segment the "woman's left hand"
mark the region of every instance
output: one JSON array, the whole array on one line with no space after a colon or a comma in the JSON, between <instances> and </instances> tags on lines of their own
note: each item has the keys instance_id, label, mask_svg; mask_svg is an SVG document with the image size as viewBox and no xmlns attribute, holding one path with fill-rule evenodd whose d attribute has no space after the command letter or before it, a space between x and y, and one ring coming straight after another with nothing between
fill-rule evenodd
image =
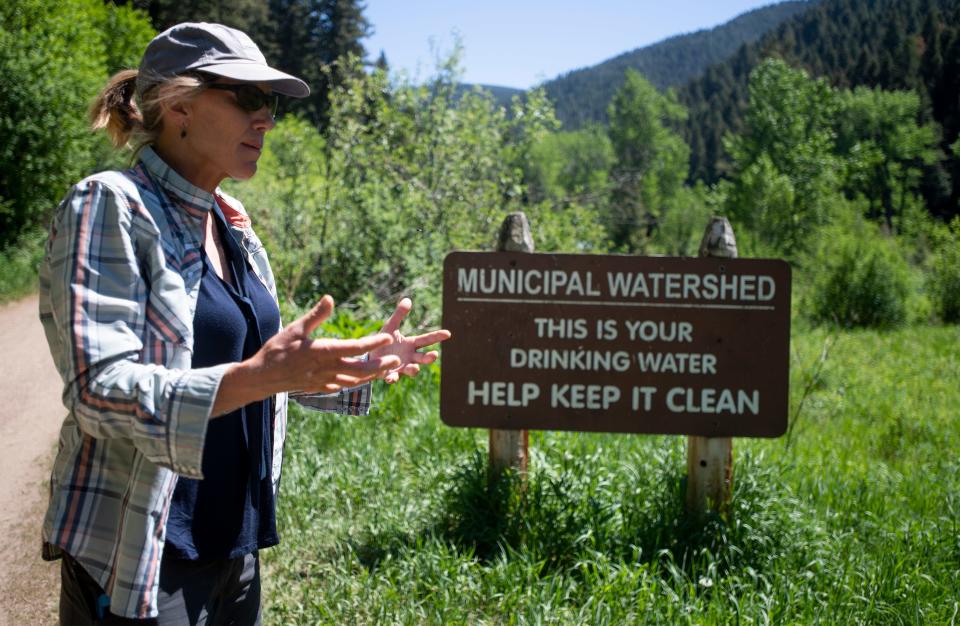
<instances>
[{"instance_id":1,"label":"woman's left hand","mask_svg":"<svg viewBox=\"0 0 960 626\"><path fill-rule=\"evenodd\" d=\"M399 330L402 322L412 308L412 301L404 296L399 302L394 312L386 322L380 332L391 334L394 340L391 344L374 349L369 353L371 357L381 357L393 355L400 357L400 365L386 373L383 378L388 383L396 383L402 375L412 377L419 373L421 365L426 365L434 362L439 356L438 351L418 352L420 348L441 342L449 338L452 334L444 329L437 330L414 336L404 336Z\"/></svg>"}]
</instances>

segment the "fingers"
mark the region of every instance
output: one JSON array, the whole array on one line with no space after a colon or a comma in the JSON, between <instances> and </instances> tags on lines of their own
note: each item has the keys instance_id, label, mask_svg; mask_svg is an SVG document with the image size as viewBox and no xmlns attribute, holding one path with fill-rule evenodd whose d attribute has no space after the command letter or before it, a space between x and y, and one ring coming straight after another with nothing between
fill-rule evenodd
<instances>
[{"instance_id":1,"label":"fingers","mask_svg":"<svg viewBox=\"0 0 960 626\"><path fill-rule=\"evenodd\" d=\"M361 376L342 374L335 375L333 382L327 384L333 384L340 388L355 387L371 381L382 376L384 372L378 370Z\"/></svg>"},{"instance_id":2,"label":"fingers","mask_svg":"<svg viewBox=\"0 0 960 626\"><path fill-rule=\"evenodd\" d=\"M420 365L428 365L436 361L439 356L439 352L435 351L424 353L413 351L410 357L410 361L403 366L389 372L384 378L385 382L393 384L398 381L401 375L412 377L416 376L420 371Z\"/></svg>"},{"instance_id":3,"label":"fingers","mask_svg":"<svg viewBox=\"0 0 960 626\"><path fill-rule=\"evenodd\" d=\"M356 339L339 340L329 339L316 340L311 344L312 348L325 354L337 357L351 357L361 355L372 351L376 349L393 343L394 339L390 334L380 333ZM374 358L367 362L375 361Z\"/></svg>"},{"instance_id":4,"label":"fingers","mask_svg":"<svg viewBox=\"0 0 960 626\"><path fill-rule=\"evenodd\" d=\"M432 351L424 353L416 352L414 359L415 363L423 365L427 365L432 363L436 361L439 356L439 352L435 351Z\"/></svg>"},{"instance_id":5,"label":"fingers","mask_svg":"<svg viewBox=\"0 0 960 626\"><path fill-rule=\"evenodd\" d=\"M439 356L439 351L431 351L424 353L415 351L410 354L410 356L407 362L419 365L428 365L436 361Z\"/></svg>"},{"instance_id":6,"label":"fingers","mask_svg":"<svg viewBox=\"0 0 960 626\"><path fill-rule=\"evenodd\" d=\"M380 333L368 336L352 340L343 340L351 350L359 350L353 354L362 354L373 351L373 350L393 343L395 338L391 335L386 333Z\"/></svg>"},{"instance_id":7,"label":"fingers","mask_svg":"<svg viewBox=\"0 0 960 626\"><path fill-rule=\"evenodd\" d=\"M399 329L402 322L410 311L412 307L412 301L408 298L404 296L398 303L391 317L387 320L382 329L381 332L388 333L394 333Z\"/></svg>"},{"instance_id":8,"label":"fingers","mask_svg":"<svg viewBox=\"0 0 960 626\"><path fill-rule=\"evenodd\" d=\"M418 349L430 345L444 341L451 337L451 332L445 329L440 329L423 334L406 338L407 341L412 343L414 347Z\"/></svg>"},{"instance_id":9,"label":"fingers","mask_svg":"<svg viewBox=\"0 0 960 626\"><path fill-rule=\"evenodd\" d=\"M333 311L334 307L334 301L332 297L328 295L324 295L320 300L310 311L290 325L291 329L295 330L300 335L308 336L321 324L328 318Z\"/></svg>"},{"instance_id":10,"label":"fingers","mask_svg":"<svg viewBox=\"0 0 960 626\"><path fill-rule=\"evenodd\" d=\"M349 340L324 339L303 341L288 361L291 372L291 376L300 382L294 383L296 388L318 390L327 393L333 393L345 387L354 387L384 376L392 371L403 367L403 360L396 355L373 356L365 359L358 357L376 347L387 345L393 342L393 336L386 334L379 334L359 339Z\"/></svg>"},{"instance_id":11,"label":"fingers","mask_svg":"<svg viewBox=\"0 0 960 626\"><path fill-rule=\"evenodd\" d=\"M402 361L400 357L396 355L389 355L384 357L372 358L365 360L354 358L344 357L340 359L340 368L341 372L347 375L365 376L369 374L378 375L402 366Z\"/></svg>"},{"instance_id":12,"label":"fingers","mask_svg":"<svg viewBox=\"0 0 960 626\"><path fill-rule=\"evenodd\" d=\"M416 376L420 371L420 366L412 363L406 365L403 367L391 372L384 377L384 381L390 384L397 383L402 375L410 377Z\"/></svg>"},{"instance_id":13,"label":"fingers","mask_svg":"<svg viewBox=\"0 0 960 626\"><path fill-rule=\"evenodd\" d=\"M340 358L338 365L338 372L332 375L331 380L317 386L318 390L324 393L333 393L347 387L355 387L379 378L388 376L394 370L399 371L405 369L401 364L400 358L396 356L389 356L381 358L366 360L347 358Z\"/></svg>"},{"instance_id":14,"label":"fingers","mask_svg":"<svg viewBox=\"0 0 960 626\"><path fill-rule=\"evenodd\" d=\"M353 359L341 359L337 373L333 378L333 382L343 387L355 387L378 378L385 378L398 369L402 369L403 365L398 357L391 356L378 359L363 360Z\"/></svg>"}]
</instances>

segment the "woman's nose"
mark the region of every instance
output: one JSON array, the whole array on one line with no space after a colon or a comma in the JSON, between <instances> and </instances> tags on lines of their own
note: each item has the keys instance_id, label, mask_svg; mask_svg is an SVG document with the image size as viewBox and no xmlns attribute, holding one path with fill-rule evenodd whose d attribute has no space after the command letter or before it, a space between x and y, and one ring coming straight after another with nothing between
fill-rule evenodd
<instances>
[{"instance_id":1,"label":"woman's nose","mask_svg":"<svg viewBox=\"0 0 960 626\"><path fill-rule=\"evenodd\" d=\"M255 113L256 116L253 123L254 127L256 130L265 132L272 129L276 126L276 122L269 108L265 106Z\"/></svg>"}]
</instances>

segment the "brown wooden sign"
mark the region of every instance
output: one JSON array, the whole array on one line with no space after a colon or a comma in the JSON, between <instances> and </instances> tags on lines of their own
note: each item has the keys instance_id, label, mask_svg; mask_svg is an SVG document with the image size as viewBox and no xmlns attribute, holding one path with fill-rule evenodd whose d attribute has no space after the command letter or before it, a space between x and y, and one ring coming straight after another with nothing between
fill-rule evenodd
<instances>
[{"instance_id":1,"label":"brown wooden sign","mask_svg":"<svg viewBox=\"0 0 960 626\"><path fill-rule=\"evenodd\" d=\"M789 370L790 266L781 260L651 257L597 255L453 252L444 261L443 324L454 335L442 346L441 419L450 426L508 429L535 429L728 436L778 437L787 427Z\"/></svg>"}]
</instances>

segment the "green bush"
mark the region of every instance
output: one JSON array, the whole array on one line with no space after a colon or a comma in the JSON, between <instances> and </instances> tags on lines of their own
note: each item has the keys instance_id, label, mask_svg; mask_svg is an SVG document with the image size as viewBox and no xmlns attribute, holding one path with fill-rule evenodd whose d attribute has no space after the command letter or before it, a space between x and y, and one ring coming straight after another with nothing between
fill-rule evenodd
<instances>
[{"instance_id":1,"label":"green bush","mask_svg":"<svg viewBox=\"0 0 960 626\"><path fill-rule=\"evenodd\" d=\"M546 198L556 201L571 199L582 203L604 194L610 185L610 171L615 159L612 146L604 128L593 126L579 130L546 134L530 147L529 157L522 165L528 186L528 195L533 202Z\"/></svg>"},{"instance_id":2,"label":"green bush","mask_svg":"<svg viewBox=\"0 0 960 626\"><path fill-rule=\"evenodd\" d=\"M59 199L73 182L92 172L103 159L102 141L87 130L86 108L107 79L108 67L135 64L152 33L145 14L126 7L119 7L94 0L65 0L58 2L43 0L7 0L0 5L0 132L4 139L0 146L0 245L11 245L24 230L44 225Z\"/></svg>"},{"instance_id":3,"label":"green bush","mask_svg":"<svg viewBox=\"0 0 960 626\"><path fill-rule=\"evenodd\" d=\"M653 236L653 252L673 256L697 256L700 243L712 214L715 214L718 207L714 206L710 191L701 182L693 187L684 187L680 189L664 203L664 211Z\"/></svg>"},{"instance_id":4,"label":"green bush","mask_svg":"<svg viewBox=\"0 0 960 626\"><path fill-rule=\"evenodd\" d=\"M0 303L12 301L35 290L37 286L38 276L38 267L43 255L44 242L46 237L45 233L39 229L33 229L26 232L15 242L0 251Z\"/></svg>"},{"instance_id":5,"label":"green bush","mask_svg":"<svg viewBox=\"0 0 960 626\"><path fill-rule=\"evenodd\" d=\"M507 213L523 208L544 231L535 233L538 249L591 250L604 245L600 226L595 226L590 209L561 205L524 207L522 167L532 146L556 125L551 107L541 91L513 101L509 113L481 91L458 94L451 67L441 68L429 86L392 85L384 72L366 73L357 59L351 59L345 84L331 92L330 126L322 137L308 124L287 117L268 138L260 172L250 182L228 184L248 208L274 264L283 297L304 306L327 292L346 308L353 307L360 318L374 318L390 312L401 294L412 296L415 308L410 319L414 327L438 324L442 260L453 249L489 249L494 246L500 224Z\"/></svg>"},{"instance_id":6,"label":"green bush","mask_svg":"<svg viewBox=\"0 0 960 626\"><path fill-rule=\"evenodd\" d=\"M933 302L934 309L941 320L948 323L955 323L960 322L960 217L954 221L949 229L943 236L932 259L929 273L927 277L927 286Z\"/></svg>"},{"instance_id":7,"label":"green bush","mask_svg":"<svg viewBox=\"0 0 960 626\"><path fill-rule=\"evenodd\" d=\"M832 229L825 232L820 252L817 256L816 271L809 312L814 321L837 324L846 327L864 327L887 328L901 325L907 318L907 301L910 290L910 275L907 263L897 252L892 242L876 233L846 234Z\"/></svg>"}]
</instances>

